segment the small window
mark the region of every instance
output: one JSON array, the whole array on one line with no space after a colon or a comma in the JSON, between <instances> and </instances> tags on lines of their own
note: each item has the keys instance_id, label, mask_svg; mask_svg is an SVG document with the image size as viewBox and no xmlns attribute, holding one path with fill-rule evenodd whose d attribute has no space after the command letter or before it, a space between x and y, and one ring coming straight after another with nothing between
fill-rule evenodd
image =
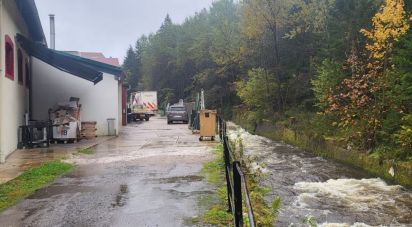
<instances>
[{"instance_id":1,"label":"small window","mask_svg":"<svg viewBox=\"0 0 412 227\"><path fill-rule=\"evenodd\" d=\"M17 55L18 53L18 80L19 84L23 85L23 55L21 50L19 48Z\"/></svg>"},{"instance_id":2,"label":"small window","mask_svg":"<svg viewBox=\"0 0 412 227\"><path fill-rule=\"evenodd\" d=\"M14 46L12 41L8 35L6 35L5 38L5 76L10 79L13 80L14 80Z\"/></svg>"},{"instance_id":3,"label":"small window","mask_svg":"<svg viewBox=\"0 0 412 227\"><path fill-rule=\"evenodd\" d=\"M25 83L27 88L30 88L31 80L30 69L29 62L27 59L25 66Z\"/></svg>"},{"instance_id":4,"label":"small window","mask_svg":"<svg viewBox=\"0 0 412 227\"><path fill-rule=\"evenodd\" d=\"M185 111L185 108L183 107L170 107L170 110L173 111Z\"/></svg>"}]
</instances>

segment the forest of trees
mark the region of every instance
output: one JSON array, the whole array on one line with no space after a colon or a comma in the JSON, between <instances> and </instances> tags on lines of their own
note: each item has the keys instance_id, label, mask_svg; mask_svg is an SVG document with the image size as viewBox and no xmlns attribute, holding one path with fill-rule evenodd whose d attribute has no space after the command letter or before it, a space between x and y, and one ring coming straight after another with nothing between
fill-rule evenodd
<instances>
[{"instance_id":1,"label":"forest of trees","mask_svg":"<svg viewBox=\"0 0 412 227\"><path fill-rule=\"evenodd\" d=\"M219 109L229 119L234 109L248 113L248 120L258 123L263 119L279 121L293 117L303 124L302 128L309 128L320 136L342 138L361 151L373 151L386 158L411 159L412 155L412 59L411 2L400 0L247 0L241 1L222 0L214 2L210 8L197 13L181 24L175 24L168 15L156 33L140 37L134 46L129 48L123 66L127 76L126 81L133 90L158 90L161 106L175 102L179 99L192 100L200 89L205 89L207 107Z\"/></svg>"}]
</instances>

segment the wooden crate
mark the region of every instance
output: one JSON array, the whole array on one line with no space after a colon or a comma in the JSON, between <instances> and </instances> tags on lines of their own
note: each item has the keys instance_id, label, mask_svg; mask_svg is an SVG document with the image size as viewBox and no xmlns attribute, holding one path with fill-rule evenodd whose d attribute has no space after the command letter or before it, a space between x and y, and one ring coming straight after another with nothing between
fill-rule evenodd
<instances>
[{"instance_id":1,"label":"wooden crate","mask_svg":"<svg viewBox=\"0 0 412 227\"><path fill-rule=\"evenodd\" d=\"M96 134L97 129L96 126L97 122L82 122L81 137L87 139L91 139L97 137Z\"/></svg>"}]
</instances>

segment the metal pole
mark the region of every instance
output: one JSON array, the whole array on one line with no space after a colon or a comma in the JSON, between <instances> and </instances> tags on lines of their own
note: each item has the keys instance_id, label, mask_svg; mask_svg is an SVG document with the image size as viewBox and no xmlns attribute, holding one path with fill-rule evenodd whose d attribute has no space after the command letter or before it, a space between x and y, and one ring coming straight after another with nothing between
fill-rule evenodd
<instances>
[{"instance_id":1,"label":"metal pole","mask_svg":"<svg viewBox=\"0 0 412 227\"><path fill-rule=\"evenodd\" d=\"M221 142L223 139L223 132L222 128L223 124L222 121L224 121L220 118L222 117L218 117L218 121L219 133L219 137Z\"/></svg>"},{"instance_id":2,"label":"metal pole","mask_svg":"<svg viewBox=\"0 0 412 227\"><path fill-rule=\"evenodd\" d=\"M50 48L54 50L55 48L55 15L53 14L49 14L50 22Z\"/></svg>"},{"instance_id":3,"label":"metal pole","mask_svg":"<svg viewBox=\"0 0 412 227\"><path fill-rule=\"evenodd\" d=\"M229 151L227 143L227 139L225 136L223 139L224 156L225 168L225 175L226 179L227 191L228 212L231 212L232 210L231 198L232 196L232 189L230 179L230 171L229 173L230 165L230 160Z\"/></svg>"},{"instance_id":4,"label":"metal pole","mask_svg":"<svg viewBox=\"0 0 412 227\"><path fill-rule=\"evenodd\" d=\"M235 225L236 227L240 226L239 227L243 226L243 220L242 201L242 194L241 177L239 172L240 168L240 162L236 161L234 162L233 163L233 169L234 189L234 196L235 216Z\"/></svg>"},{"instance_id":5,"label":"metal pole","mask_svg":"<svg viewBox=\"0 0 412 227\"><path fill-rule=\"evenodd\" d=\"M248 189L246 183L245 177L243 173L241 172L240 172L242 183L242 187L244 191L245 195L245 203L249 219L249 221L250 227L255 227L255 222L254 217L252 204L250 200L250 198L248 194Z\"/></svg>"},{"instance_id":6,"label":"metal pole","mask_svg":"<svg viewBox=\"0 0 412 227\"><path fill-rule=\"evenodd\" d=\"M201 89L201 110L204 110L205 108L205 100L204 91L205 90Z\"/></svg>"},{"instance_id":7,"label":"metal pole","mask_svg":"<svg viewBox=\"0 0 412 227\"><path fill-rule=\"evenodd\" d=\"M29 90L29 119L32 120L33 118L33 104L34 100L33 95L33 83L34 79L33 68L33 59L35 59L31 56L28 58L30 59L29 66L29 72L26 72L26 74L28 73L29 75L25 77L28 79L29 79L29 86L28 84ZM27 84L27 81L26 82Z\"/></svg>"}]
</instances>

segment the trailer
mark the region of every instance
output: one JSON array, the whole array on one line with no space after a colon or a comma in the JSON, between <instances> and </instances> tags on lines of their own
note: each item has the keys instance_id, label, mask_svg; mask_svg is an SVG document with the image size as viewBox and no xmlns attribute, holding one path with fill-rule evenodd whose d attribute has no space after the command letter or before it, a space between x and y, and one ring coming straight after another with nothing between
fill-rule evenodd
<instances>
[{"instance_id":1,"label":"trailer","mask_svg":"<svg viewBox=\"0 0 412 227\"><path fill-rule=\"evenodd\" d=\"M131 92L130 99L130 104L129 102L130 108L129 119L131 119L135 121L140 120L144 120L149 121L150 117L154 116L158 110L157 96L157 92L155 91L140 91L132 93Z\"/></svg>"}]
</instances>

